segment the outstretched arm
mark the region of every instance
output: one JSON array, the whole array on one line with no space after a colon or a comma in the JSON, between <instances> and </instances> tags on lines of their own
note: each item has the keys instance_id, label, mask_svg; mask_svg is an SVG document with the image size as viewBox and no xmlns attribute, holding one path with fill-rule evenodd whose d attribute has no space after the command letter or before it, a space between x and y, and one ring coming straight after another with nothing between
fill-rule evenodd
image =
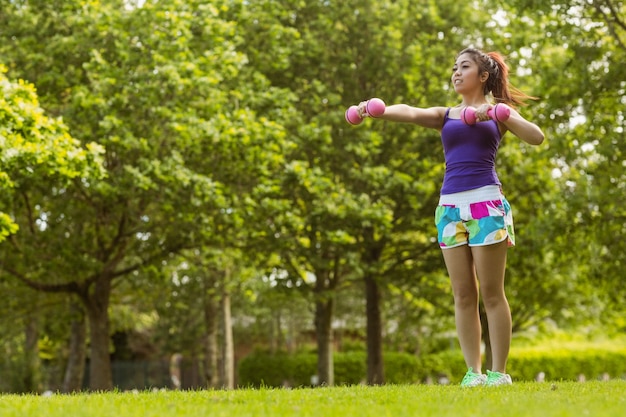
<instances>
[{"instance_id":1,"label":"outstretched arm","mask_svg":"<svg viewBox=\"0 0 626 417\"><path fill-rule=\"evenodd\" d=\"M425 127L439 130L442 128L446 110L446 107L440 107L420 108L411 106L404 104L387 105L384 113L376 118L395 122L412 123ZM361 102L358 107L362 115L365 111L366 102Z\"/></svg>"}]
</instances>

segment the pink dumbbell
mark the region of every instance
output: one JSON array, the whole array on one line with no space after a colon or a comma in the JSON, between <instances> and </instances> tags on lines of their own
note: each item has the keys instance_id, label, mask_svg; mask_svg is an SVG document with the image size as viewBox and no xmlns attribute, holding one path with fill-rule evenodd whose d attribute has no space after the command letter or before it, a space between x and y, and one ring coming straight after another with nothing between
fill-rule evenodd
<instances>
[{"instance_id":1,"label":"pink dumbbell","mask_svg":"<svg viewBox=\"0 0 626 417\"><path fill-rule=\"evenodd\" d=\"M496 105L490 108L487 112L487 114L490 118L499 122L503 122L507 120L510 116L511 109L505 104L501 103L497 103ZM472 107L468 106L461 111L461 118L464 123L470 125L474 125L477 121L475 113L476 113L476 109Z\"/></svg>"},{"instance_id":2,"label":"pink dumbbell","mask_svg":"<svg viewBox=\"0 0 626 417\"><path fill-rule=\"evenodd\" d=\"M359 116L358 107L354 105L348 108L345 113L345 118L350 124L355 125L362 123L364 117L378 117L384 114L386 106L383 100L376 98L372 98L366 102L365 112L362 117Z\"/></svg>"}]
</instances>

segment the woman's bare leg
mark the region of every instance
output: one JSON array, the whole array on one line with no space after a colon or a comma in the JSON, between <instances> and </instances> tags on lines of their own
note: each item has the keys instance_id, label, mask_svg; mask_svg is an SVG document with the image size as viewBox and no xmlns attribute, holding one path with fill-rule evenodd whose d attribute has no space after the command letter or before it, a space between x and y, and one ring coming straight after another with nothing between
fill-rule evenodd
<instances>
[{"instance_id":1,"label":"woman's bare leg","mask_svg":"<svg viewBox=\"0 0 626 417\"><path fill-rule=\"evenodd\" d=\"M482 373L481 356L481 329L478 306L479 299L478 284L471 250L466 244L455 248L443 249L442 252L451 282L454 297L455 309L455 321L459 341L467 367L478 373Z\"/></svg>"},{"instance_id":2,"label":"woman's bare leg","mask_svg":"<svg viewBox=\"0 0 626 417\"><path fill-rule=\"evenodd\" d=\"M492 371L505 373L510 348L512 333L512 326L510 308L506 297L504 288L506 261L508 245L506 241L485 246L472 247L471 250L480 286L480 292L489 325L489 334L492 352Z\"/></svg>"}]
</instances>

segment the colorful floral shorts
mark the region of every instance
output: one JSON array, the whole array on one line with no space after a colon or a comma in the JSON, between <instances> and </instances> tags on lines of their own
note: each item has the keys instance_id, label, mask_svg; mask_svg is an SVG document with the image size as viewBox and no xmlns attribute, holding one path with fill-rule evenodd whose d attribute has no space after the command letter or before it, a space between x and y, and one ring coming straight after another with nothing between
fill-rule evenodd
<instances>
[{"instance_id":1,"label":"colorful floral shorts","mask_svg":"<svg viewBox=\"0 0 626 417\"><path fill-rule=\"evenodd\" d=\"M507 200L501 195L499 199L458 204L441 204L437 206L435 213L435 223L437 227L439 244L441 248L451 248L462 245L480 246L493 244L508 240L508 246L513 246L515 242L514 228L511 207Z\"/></svg>"}]
</instances>

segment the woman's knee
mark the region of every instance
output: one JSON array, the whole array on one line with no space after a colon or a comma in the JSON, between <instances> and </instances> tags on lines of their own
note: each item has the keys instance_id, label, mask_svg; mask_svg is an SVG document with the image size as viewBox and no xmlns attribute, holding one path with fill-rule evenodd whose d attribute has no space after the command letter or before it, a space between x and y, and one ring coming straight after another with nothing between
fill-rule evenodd
<instances>
[{"instance_id":1,"label":"woman's knee","mask_svg":"<svg viewBox=\"0 0 626 417\"><path fill-rule=\"evenodd\" d=\"M489 291L481 291L482 301L486 311L489 311L493 309L498 309L504 305L508 306L508 302L504 291L500 289L499 290Z\"/></svg>"},{"instance_id":2,"label":"woman's knee","mask_svg":"<svg viewBox=\"0 0 626 417\"><path fill-rule=\"evenodd\" d=\"M470 289L462 291L455 291L454 296L455 305L456 309L477 309L479 301L478 292Z\"/></svg>"}]
</instances>

